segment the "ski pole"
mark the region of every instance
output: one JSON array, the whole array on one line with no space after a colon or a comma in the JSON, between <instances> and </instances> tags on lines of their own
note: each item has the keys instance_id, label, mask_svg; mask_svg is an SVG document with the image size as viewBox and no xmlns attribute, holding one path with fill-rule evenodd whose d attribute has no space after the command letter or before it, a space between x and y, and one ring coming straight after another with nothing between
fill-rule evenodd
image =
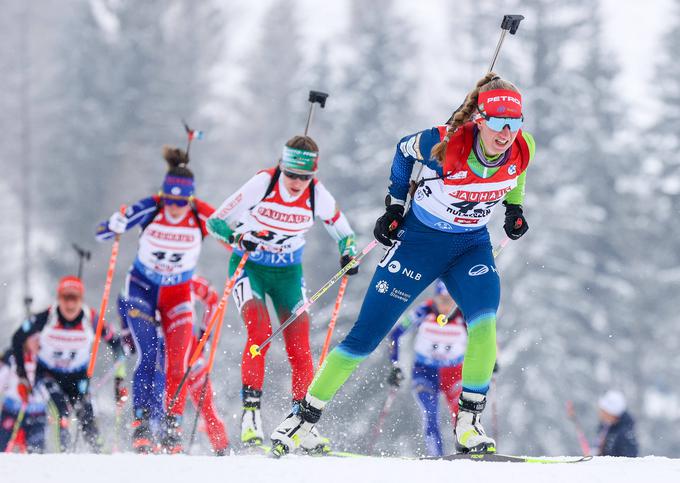
<instances>
[{"instance_id":1,"label":"ski pole","mask_svg":"<svg viewBox=\"0 0 680 483\"><path fill-rule=\"evenodd\" d=\"M315 103L318 103L322 109L325 107L326 100L329 94L323 92L311 90L309 93L308 101L310 102L310 106L307 120L304 132L304 135L307 136L309 128L311 124L313 117L313 112Z\"/></svg>"},{"instance_id":2,"label":"ski pole","mask_svg":"<svg viewBox=\"0 0 680 483\"><path fill-rule=\"evenodd\" d=\"M492 428L492 436L498 446L499 423L498 418L498 391L496 385L496 378L493 374L491 384L494 388L493 397L491 400L491 406Z\"/></svg>"},{"instance_id":3,"label":"ski pole","mask_svg":"<svg viewBox=\"0 0 680 483\"><path fill-rule=\"evenodd\" d=\"M324 361L328 351L334 329L348 281L349 276L344 275L341 282L332 315L322 350L318 363L317 370L318 371Z\"/></svg>"},{"instance_id":4,"label":"ski pole","mask_svg":"<svg viewBox=\"0 0 680 483\"><path fill-rule=\"evenodd\" d=\"M580 445L584 456L591 456L591 449L584 432L576 415L573 402L571 400L567 400L566 404L566 408L567 414L569 418L573 423L577 436Z\"/></svg>"},{"instance_id":5,"label":"ski pole","mask_svg":"<svg viewBox=\"0 0 680 483\"><path fill-rule=\"evenodd\" d=\"M78 446L81 427L81 421L78 417L77 419L76 430L75 436L72 443L70 451L72 453L76 453L77 447ZM80 403L76 401L73 405L73 412L77 415L78 412L75 405ZM89 384L89 379L88 381L88 386Z\"/></svg>"},{"instance_id":6,"label":"ski pole","mask_svg":"<svg viewBox=\"0 0 680 483\"><path fill-rule=\"evenodd\" d=\"M504 15L501 25L501 34L494 53L492 59L491 63L489 67L488 72L492 72L498 57L502 45L506 34L509 32L512 36L515 34L519 27L520 22L525 18L521 15Z\"/></svg>"},{"instance_id":7,"label":"ski pole","mask_svg":"<svg viewBox=\"0 0 680 483\"><path fill-rule=\"evenodd\" d=\"M60 437L60 416L57 408L55 404L49 397L47 394L46 400L48 401L47 405L48 409L48 424L50 421L50 417L52 420L50 425L51 427L54 447L57 448L56 452L61 452Z\"/></svg>"},{"instance_id":8,"label":"ski pole","mask_svg":"<svg viewBox=\"0 0 680 483\"><path fill-rule=\"evenodd\" d=\"M23 300L25 309L26 317L29 318L31 317L31 307L33 300L33 298L29 295L27 295Z\"/></svg>"},{"instance_id":9,"label":"ski pole","mask_svg":"<svg viewBox=\"0 0 680 483\"><path fill-rule=\"evenodd\" d=\"M209 379L207 372L202 385L199 400L197 406L196 404L195 416L190 437L189 444L187 450L187 454L190 454L194 443L198 425L198 421L202 408Z\"/></svg>"},{"instance_id":10,"label":"ski pole","mask_svg":"<svg viewBox=\"0 0 680 483\"><path fill-rule=\"evenodd\" d=\"M379 435L382 431L382 428L387 417L396 398L398 390L398 387L392 386L383 406L379 414L377 422L372 433L372 438L371 443L368 449L368 452L371 453L376 445Z\"/></svg>"},{"instance_id":11,"label":"ski pole","mask_svg":"<svg viewBox=\"0 0 680 483\"><path fill-rule=\"evenodd\" d=\"M492 252L494 259L496 259L507 245L511 239L506 235L502 241L494 248Z\"/></svg>"},{"instance_id":12,"label":"ski pole","mask_svg":"<svg viewBox=\"0 0 680 483\"><path fill-rule=\"evenodd\" d=\"M99 344L105 321L105 317L109 298L112 281L119 250L120 234L116 234L113 244L107 272L105 284L99 312L99 317L94 340L92 346L92 350L87 372L88 386L90 379L94 373ZM124 204L120 207L120 211L123 215L126 208Z\"/></svg>"},{"instance_id":13,"label":"ski pole","mask_svg":"<svg viewBox=\"0 0 680 483\"><path fill-rule=\"evenodd\" d=\"M115 362L107 372L97 380L97 382L94 386L90 392L92 396L96 395L100 388L111 380L116 372L124 363L123 359Z\"/></svg>"},{"instance_id":14,"label":"ski pole","mask_svg":"<svg viewBox=\"0 0 680 483\"><path fill-rule=\"evenodd\" d=\"M191 129L183 119L182 121L181 121L183 125L187 134L187 139L188 137L186 152L188 158L190 149L191 144L194 139L199 140L203 139L204 133L203 131Z\"/></svg>"},{"instance_id":15,"label":"ski pole","mask_svg":"<svg viewBox=\"0 0 680 483\"><path fill-rule=\"evenodd\" d=\"M508 32L513 35L517 32L520 23L525 17L521 15L504 15L501 24L501 34L493 55L487 74L492 72L499 55L505 37ZM457 108L445 124L453 123L453 118L457 112L461 110L465 103L463 103ZM420 170L422 171L423 164L421 164Z\"/></svg>"},{"instance_id":16,"label":"ski pole","mask_svg":"<svg viewBox=\"0 0 680 483\"><path fill-rule=\"evenodd\" d=\"M245 252L241 258L233 275L227 282L221 299L215 313L211 319L192 356L189 363L192 367L200 356L207 341L211 334L213 329L218 322L218 320L222 320L226 307L228 303L228 299L235 285L243 270L249 256L249 252Z\"/></svg>"},{"instance_id":17,"label":"ski pole","mask_svg":"<svg viewBox=\"0 0 680 483\"><path fill-rule=\"evenodd\" d=\"M18 434L24 418L27 406L26 402L22 402L18 415L13 427L11 435L6 447L5 452L10 453L13 451Z\"/></svg>"},{"instance_id":18,"label":"ski pole","mask_svg":"<svg viewBox=\"0 0 680 483\"><path fill-rule=\"evenodd\" d=\"M219 317L219 321L215 331L209 357L207 368L198 403L196 409L196 413L187 453L189 454L193 445L195 438L198 423L198 419L201 412L204 401L210 374L212 370L214 362L217 346L218 344L224 317L224 309Z\"/></svg>"},{"instance_id":19,"label":"ski pole","mask_svg":"<svg viewBox=\"0 0 680 483\"><path fill-rule=\"evenodd\" d=\"M181 391L185 384L191 369L200 356L206 343L211 333L219 318L221 320L224 312L225 312L229 297L238 278L239 278L249 256L249 252L246 251L242 256L240 261L232 277L226 280L222 297L216 310L209 322L193 354L189 361L188 366L173 396L168 408L168 413L174 407Z\"/></svg>"},{"instance_id":20,"label":"ski pole","mask_svg":"<svg viewBox=\"0 0 680 483\"><path fill-rule=\"evenodd\" d=\"M271 343L271 341L291 324L303 313L308 310L310 306L314 304L318 298L319 298L347 272L358 265L362 258L368 253L377 245L378 241L374 239L353 259L339 271L325 284L305 303L295 310L293 314L284 322L280 325L278 329L275 331L260 344L252 344L249 349L250 353L253 358L261 354L262 349Z\"/></svg>"},{"instance_id":21,"label":"ski pole","mask_svg":"<svg viewBox=\"0 0 680 483\"><path fill-rule=\"evenodd\" d=\"M83 267L85 262L90 260L91 256L91 252L82 248L75 243L72 243L72 246L76 252L79 258L77 277L82 280Z\"/></svg>"},{"instance_id":22,"label":"ski pole","mask_svg":"<svg viewBox=\"0 0 680 483\"><path fill-rule=\"evenodd\" d=\"M124 394L120 399L116 400L115 405L114 433L114 440L112 446L112 453L116 453L119 452L120 432L121 425L122 419L122 414L124 406L127 400L127 394Z\"/></svg>"}]
</instances>

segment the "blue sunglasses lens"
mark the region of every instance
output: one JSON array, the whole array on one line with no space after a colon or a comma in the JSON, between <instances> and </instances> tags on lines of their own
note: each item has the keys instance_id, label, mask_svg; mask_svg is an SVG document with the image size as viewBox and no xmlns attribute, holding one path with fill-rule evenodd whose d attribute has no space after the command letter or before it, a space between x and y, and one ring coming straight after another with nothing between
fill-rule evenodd
<instances>
[{"instance_id":1,"label":"blue sunglasses lens","mask_svg":"<svg viewBox=\"0 0 680 483\"><path fill-rule=\"evenodd\" d=\"M165 198L164 203L169 206L170 206L174 205L179 207L183 207L188 205L188 200L184 199L179 199Z\"/></svg>"},{"instance_id":2,"label":"blue sunglasses lens","mask_svg":"<svg viewBox=\"0 0 680 483\"><path fill-rule=\"evenodd\" d=\"M523 123L523 118L512 118L490 117L485 118L487 127L494 131L499 132L503 130L506 125L509 127L510 131L514 132L519 130Z\"/></svg>"}]
</instances>

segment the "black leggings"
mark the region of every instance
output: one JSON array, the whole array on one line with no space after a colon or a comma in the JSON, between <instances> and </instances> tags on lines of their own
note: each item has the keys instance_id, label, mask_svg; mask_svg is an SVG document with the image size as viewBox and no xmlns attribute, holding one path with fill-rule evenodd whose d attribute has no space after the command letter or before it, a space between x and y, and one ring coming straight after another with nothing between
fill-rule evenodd
<instances>
[{"instance_id":1,"label":"black leggings","mask_svg":"<svg viewBox=\"0 0 680 483\"><path fill-rule=\"evenodd\" d=\"M36 380L43 384L47 390L58 411L61 422L60 438L61 452L71 450L71 438L67 423L74 412L79 423L85 440L94 452L99 452L101 448L99 437L89 392L89 382L85 371L64 374L53 372L44 366L39 365L36 375Z\"/></svg>"}]
</instances>

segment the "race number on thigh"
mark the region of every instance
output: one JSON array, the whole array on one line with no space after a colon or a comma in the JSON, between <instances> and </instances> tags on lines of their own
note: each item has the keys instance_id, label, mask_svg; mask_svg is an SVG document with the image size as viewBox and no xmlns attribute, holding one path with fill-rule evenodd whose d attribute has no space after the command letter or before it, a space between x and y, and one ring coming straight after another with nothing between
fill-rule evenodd
<instances>
[{"instance_id":1,"label":"race number on thigh","mask_svg":"<svg viewBox=\"0 0 680 483\"><path fill-rule=\"evenodd\" d=\"M238 311L240 312L244 304L253 298L253 294L249 278L246 276L240 279L235 285L233 291L233 297L235 301Z\"/></svg>"}]
</instances>

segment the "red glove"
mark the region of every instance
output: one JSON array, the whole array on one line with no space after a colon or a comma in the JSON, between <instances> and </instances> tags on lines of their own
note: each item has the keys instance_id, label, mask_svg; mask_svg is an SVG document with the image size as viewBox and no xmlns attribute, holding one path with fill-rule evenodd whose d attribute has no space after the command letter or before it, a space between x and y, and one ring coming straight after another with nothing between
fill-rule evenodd
<instances>
[{"instance_id":1,"label":"red glove","mask_svg":"<svg viewBox=\"0 0 680 483\"><path fill-rule=\"evenodd\" d=\"M25 378L20 378L17 387L17 391L23 403L24 404L28 404L29 399L32 389L30 382Z\"/></svg>"}]
</instances>

